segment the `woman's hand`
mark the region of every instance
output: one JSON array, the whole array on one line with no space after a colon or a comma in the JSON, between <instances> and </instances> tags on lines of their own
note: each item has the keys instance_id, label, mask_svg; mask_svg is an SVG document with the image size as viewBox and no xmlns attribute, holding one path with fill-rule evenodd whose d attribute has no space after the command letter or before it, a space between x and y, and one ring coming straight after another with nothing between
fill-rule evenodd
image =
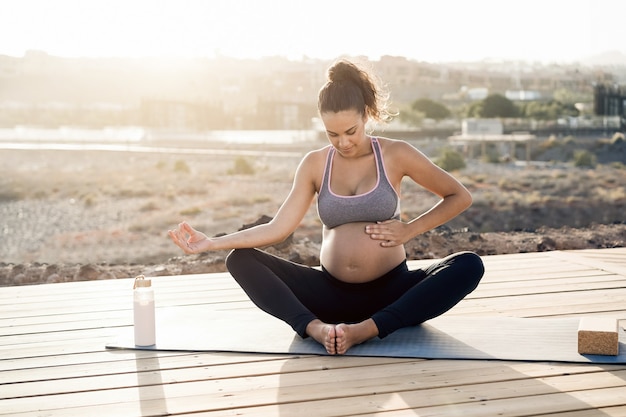
<instances>
[{"instance_id":1,"label":"woman's hand","mask_svg":"<svg viewBox=\"0 0 626 417\"><path fill-rule=\"evenodd\" d=\"M187 254L195 254L210 250L211 239L204 234L196 230L187 223L182 221L175 230L168 230L168 234L172 241L178 246Z\"/></svg>"},{"instance_id":2,"label":"woman's hand","mask_svg":"<svg viewBox=\"0 0 626 417\"><path fill-rule=\"evenodd\" d=\"M409 232L407 224L397 220L393 219L374 224L370 224L365 227L365 233L369 235L371 239L380 240L380 245L384 247L392 247L404 244L410 239Z\"/></svg>"}]
</instances>

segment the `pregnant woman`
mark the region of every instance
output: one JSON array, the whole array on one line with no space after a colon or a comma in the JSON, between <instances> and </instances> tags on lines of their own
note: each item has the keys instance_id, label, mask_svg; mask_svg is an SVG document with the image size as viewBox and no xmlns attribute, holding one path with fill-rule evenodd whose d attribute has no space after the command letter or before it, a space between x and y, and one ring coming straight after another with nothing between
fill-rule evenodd
<instances>
[{"instance_id":1,"label":"pregnant woman","mask_svg":"<svg viewBox=\"0 0 626 417\"><path fill-rule=\"evenodd\" d=\"M170 239L186 253L191 254L214 250L232 249L225 262L229 272L260 309L286 322L303 338L311 337L324 346L328 354L345 354L351 347L376 337L382 338L401 328L416 325L446 312L476 288L485 270L480 257L470 251L453 254L424 269L408 269L404 244L413 238L449 221L471 205L471 195L461 183L436 165L417 149L405 141L369 136L366 127L367 121L386 122L391 118L386 106L386 96L371 74L352 62L341 60L329 67L327 81L319 92L318 109L330 144L305 155L297 169L291 191L272 220L268 223L219 237L208 237L185 222L169 232ZM324 228L320 257L321 269L297 264L256 249L283 241L296 229L316 196L318 213ZM400 215L401 182L405 176L441 198L438 203L415 219L402 221Z\"/></svg>"}]
</instances>

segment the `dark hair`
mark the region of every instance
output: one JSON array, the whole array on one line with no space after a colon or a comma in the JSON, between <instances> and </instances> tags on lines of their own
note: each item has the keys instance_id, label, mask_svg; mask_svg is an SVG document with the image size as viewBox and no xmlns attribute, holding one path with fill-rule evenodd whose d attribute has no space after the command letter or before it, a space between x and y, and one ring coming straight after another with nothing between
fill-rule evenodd
<instances>
[{"instance_id":1,"label":"dark hair","mask_svg":"<svg viewBox=\"0 0 626 417\"><path fill-rule=\"evenodd\" d=\"M327 71L327 83L319 90L318 103L318 109L319 113L338 112L348 110L355 110L362 114L366 115L377 122L389 122L393 116L387 109L388 94L384 92L375 79L368 72L349 61L343 59L334 63Z\"/></svg>"}]
</instances>

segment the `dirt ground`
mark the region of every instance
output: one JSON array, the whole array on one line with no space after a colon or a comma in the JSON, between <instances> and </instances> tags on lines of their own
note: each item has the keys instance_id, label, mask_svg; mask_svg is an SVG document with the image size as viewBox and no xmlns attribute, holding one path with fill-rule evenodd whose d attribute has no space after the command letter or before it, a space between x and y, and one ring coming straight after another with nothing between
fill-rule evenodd
<instances>
[{"instance_id":1,"label":"dirt ground","mask_svg":"<svg viewBox=\"0 0 626 417\"><path fill-rule=\"evenodd\" d=\"M321 144L276 147L224 146L203 151L182 149L144 152L104 151L0 150L3 163L0 169L0 280L1 286L131 277L140 274L151 276L216 272L224 271L224 252L185 256L169 240L165 233L183 219L210 235L232 232L265 216L272 216L289 191L294 170L303 153ZM626 170L601 166L594 169L581 169L564 166L521 167L513 164L487 164L471 162L465 170L453 173L473 192L474 204L470 209L446 225L413 239L406 246L408 259L438 258L462 250L471 250L483 255L575 249L622 247L626 244ZM313 205L298 230L284 243L266 250L308 265L318 265L321 227ZM414 217L432 205L437 199L412 184L403 185L403 215L405 219Z\"/></svg>"}]
</instances>

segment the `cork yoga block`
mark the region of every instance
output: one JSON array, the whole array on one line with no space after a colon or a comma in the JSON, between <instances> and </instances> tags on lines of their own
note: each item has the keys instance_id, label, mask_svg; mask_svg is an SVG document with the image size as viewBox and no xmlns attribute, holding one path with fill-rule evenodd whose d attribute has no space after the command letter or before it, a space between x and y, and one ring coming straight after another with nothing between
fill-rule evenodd
<instances>
[{"instance_id":1,"label":"cork yoga block","mask_svg":"<svg viewBox=\"0 0 626 417\"><path fill-rule=\"evenodd\" d=\"M605 355L617 356L619 353L618 325L617 319L612 318L594 317L580 318L578 333L578 354Z\"/></svg>"}]
</instances>

